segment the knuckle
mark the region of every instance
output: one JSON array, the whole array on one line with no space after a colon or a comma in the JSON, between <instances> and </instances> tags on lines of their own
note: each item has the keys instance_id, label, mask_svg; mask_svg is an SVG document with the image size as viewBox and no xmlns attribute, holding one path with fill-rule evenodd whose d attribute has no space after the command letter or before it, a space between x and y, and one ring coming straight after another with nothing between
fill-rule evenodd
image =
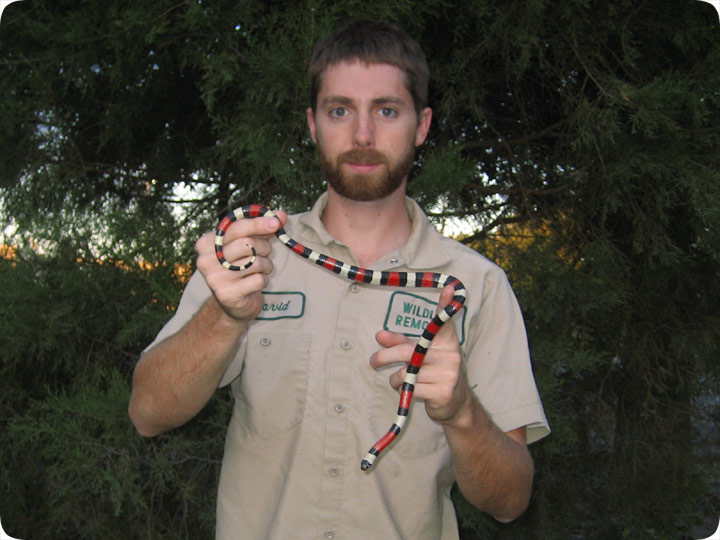
<instances>
[{"instance_id":1,"label":"knuckle","mask_svg":"<svg viewBox=\"0 0 720 540\"><path fill-rule=\"evenodd\" d=\"M215 261L210 258L208 255L201 255L197 257L196 264L197 268L206 279L207 281L208 275L212 272L214 265Z\"/></svg>"},{"instance_id":2,"label":"knuckle","mask_svg":"<svg viewBox=\"0 0 720 540\"><path fill-rule=\"evenodd\" d=\"M206 233L197 240L195 244L195 248L198 253L202 253L208 250L209 244L212 243L211 237L214 237L213 233Z\"/></svg>"},{"instance_id":3,"label":"knuckle","mask_svg":"<svg viewBox=\"0 0 720 540\"><path fill-rule=\"evenodd\" d=\"M452 390L448 387L444 387L439 393L439 400L437 400L441 403L450 403L453 399L454 394Z\"/></svg>"}]
</instances>

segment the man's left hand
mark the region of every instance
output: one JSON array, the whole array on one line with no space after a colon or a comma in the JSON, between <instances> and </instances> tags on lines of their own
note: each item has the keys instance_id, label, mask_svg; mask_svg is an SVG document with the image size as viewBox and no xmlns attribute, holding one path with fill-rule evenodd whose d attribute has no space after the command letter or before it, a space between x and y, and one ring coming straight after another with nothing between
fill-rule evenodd
<instances>
[{"instance_id":1,"label":"man's left hand","mask_svg":"<svg viewBox=\"0 0 720 540\"><path fill-rule=\"evenodd\" d=\"M443 424L451 424L460 419L462 411L467 410L473 397L466 380L459 342L451 320L443 325L432 341L418 375L413 396L425 400L426 411L431 419ZM395 363L405 364L390 376L390 385L396 389L400 388L406 373L406 368L415 346L416 340L412 340L406 336L388 331L381 331L376 334L376 341L383 347L370 357L370 367L377 368ZM453 297L454 291L453 286L448 286L443 289L437 310L443 309Z\"/></svg>"}]
</instances>

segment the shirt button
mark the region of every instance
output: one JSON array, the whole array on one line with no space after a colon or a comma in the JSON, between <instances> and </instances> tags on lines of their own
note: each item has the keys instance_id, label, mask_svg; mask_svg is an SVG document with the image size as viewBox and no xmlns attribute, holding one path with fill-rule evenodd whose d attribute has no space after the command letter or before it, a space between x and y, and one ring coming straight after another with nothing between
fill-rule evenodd
<instances>
[{"instance_id":1,"label":"shirt button","mask_svg":"<svg viewBox=\"0 0 720 540\"><path fill-rule=\"evenodd\" d=\"M340 473L340 469L336 468L332 467L334 468L330 468L328 472L329 472L330 476L335 477L337 477Z\"/></svg>"},{"instance_id":2,"label":"shirt button","mask_svg":"<svg viewBox=\"0 0 720 540\"><path fill-rule=\"evenodd\" d=\"M261 345L265 347L269 346L271 343L271 339L268 337L264 337L259 340L260 345Z\"/></svg>"},{"instance_id":3,"label":"shirt button","mask_svg":"<svg viewBox=\"0 0 720 540\"><path fill-rule=\"evenodd\" d=\"M333 408L335 412L339 414L344 412L345 408L344 404L338 403L336 404L335 404Z\"/></svg>"},{"instance_id":4,"label":"shirt button","mask_svg":"<svg viewBox=\"0 0 720 540\"><path fill-rule=\"evenodd\" d=\"M399 260L398 258L394 257L389 260L390 264L394 265L398 264Z\"/></svg>"},{"instance_id":5,"label":"shirt button","mask_svg":"<svg viewBox=\"0 0 720 540\"><path fill-rule=\"evenodd\" d=\"M324 537L328 539L334 539L335 537L335 531L331 530L328 530L324 532Z\"/></svg>"},{"instance_id":6,"label":"shirt button","mask_svg":"<svg viewBox=\"0 0 720 540\"><path fill-rule=\"evenodd\" d=\"M342 341L340 345L343 350L349 350L352 348L352 344L349 341L345 340L346 341Z\"/></svg>"},{"instance_id":7,"label":"shirt button","mask_svg":"<svg viewBox=\"0 0 720 540\"><path fill-rule=\"evenodd\" d=\"M357 293L360 291L360 287L357 283L353 283L350 288L351 292L356 293Z\"/></svg>"}]
</instances>

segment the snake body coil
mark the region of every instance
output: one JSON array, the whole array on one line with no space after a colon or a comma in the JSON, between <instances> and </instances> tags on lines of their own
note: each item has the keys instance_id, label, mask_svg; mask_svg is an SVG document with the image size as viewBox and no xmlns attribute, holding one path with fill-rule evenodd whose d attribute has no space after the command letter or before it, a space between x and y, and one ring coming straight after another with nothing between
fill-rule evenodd
<instances>
[{"instance_id":1,"label":"snake body coil","mask_svg":"<svg viewBox=\"0 0 720 540\"><path fill-rule=\"evenodd\" d=\"M385 435L372 446L361 462L361 469L366 470L370 468L379 454L398 436L407 418L419 370L432 340L443 325L458 312L464 303L466 296L465 286L456 278L445 274L428 272L405 272L375 271L347 264L306 247L289 237L282 227L276 233L277 238L286 246L299 255L330 271L340 275L350 280L374 285L400 287L436 288L441 289L448 285L454 286L454 295L450 302L437 313L425 329L414 349L402 384L399 404L395 421ZM275 213L264 206L255 204L240 207L229 213L219 224L215 233L215 250L217 258L225 268L235 271L241 271L250 267L255 259L255 250L251 245L252 258L242 266L231 265L225 258L223 254L224 235L230 224L239 219L261 217L274 217Z\"/></svg>"}]
</instances>

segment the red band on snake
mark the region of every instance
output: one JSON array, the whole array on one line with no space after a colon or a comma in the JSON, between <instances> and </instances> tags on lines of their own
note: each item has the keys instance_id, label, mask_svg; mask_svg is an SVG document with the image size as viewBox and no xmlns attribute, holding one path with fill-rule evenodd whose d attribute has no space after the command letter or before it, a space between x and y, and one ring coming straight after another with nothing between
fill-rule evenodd
<instances>
[{"instance_id":1,"label":"red band on snake","mask_svg":"<svg viewBox=\"0 0 720 540\"><path fill-rule=\"evenodd\" d=\"M461 281L450 275L428 272L408 272L376 271L347 264L306 247L289 237L282 227L275 233L280 242L299 255L332 272L352 281L383 286L429 288L443 289L446 285L453 285L454 294L450 302L437 313L425 329L414 349L402 384L399 404L395 421L385 435L372 446L361 462L361 469L365 471L371 467L378 456L399 434L408 416L418 372L433 339L442 326L460 310L466 298L466 290ZM225 268L235 271L241 271L250 267L255 259L255 249L250 245L252 253L250 261L240 266L231 265L224 257L223 248L225 232L232 223L239 219L276 216L273 211L264 206L255 204L240 207L229 213L219 224L215 233L215 249L217 258Z\"/></svg>"}]
</instances>

